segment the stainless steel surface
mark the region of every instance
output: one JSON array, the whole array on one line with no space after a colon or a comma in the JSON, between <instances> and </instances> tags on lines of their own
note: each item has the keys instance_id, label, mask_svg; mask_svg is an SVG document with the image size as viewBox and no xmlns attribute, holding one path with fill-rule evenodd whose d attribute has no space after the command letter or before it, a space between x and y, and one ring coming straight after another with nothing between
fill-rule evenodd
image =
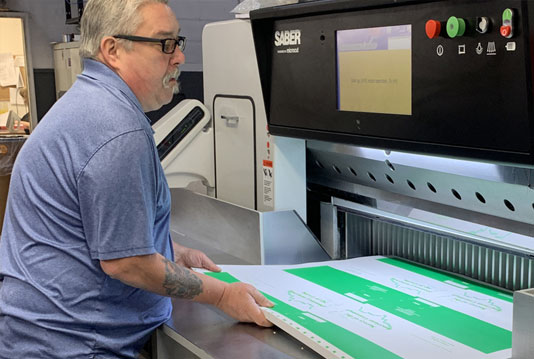
<instances>
[{"instance_id":1,"label":"stainless steel surface","mask_svg":"<svg viewBox=\"0 0 534 359\"><path fill-rule=\"evenodd\" d=\"M510 240L487 237L453 228L444 226L438 223L429 222L410 217L409 208L397 204L398 213L391 212L344 200L334 198L333 203L337 206L368 217L380 219L382 221L388 221L405 227L412 228L430 233L436 234L470 243L474 243L491 248L495 248L506 252L510 252L526 256L534 257L534 238L530 247L520 246L516 243ZM448 220L452 222L455 219L441 216L438 218L445 222ZM427 213L431 218L436 216L432 213ZM513 237L513 234L509 233L507 237Z\"/></svg>"},{"instance_id":2,"label":"stainless steel surface","mask_svg":"<svg viewBox=\"0 0 534 359\"><path fill-rule=\"evenodd\" d=\"M534 289L525 290L514 292L513 322L512 341L512 359L531 359L534 352L534 342L532 339L534 336L534 312L532 309L534 306Z\"/></svg>"},{"instance_id":3,"label":"stainless steel surface","mask_svg":"<svg viewBox=\"0 0 534 359\"><path fill-rule=\"evenodd\" d=\"M187 247L196 249L200 250L206 254L210 258L218 264L246 265L251 263L239 258L232 254L218 249L203 241L196 240L192 238L185 236L181 233L178 233L172 230L171 231L172 240L179 244Z\"/></svg>"},{"instance_id":4,"label":"stainless steel surface","mask_svg":"<svg viewBox=\"0 0 534 359\"><path fill-rule=\"evenodd\" d=\"M315 237L294 211L259 212L220 200L183 189L171 189L172 200L171 219L171 231L176 242L190 247L202 250L219 264L294 264L315 261L329 260L328 256Z\"/></svg>"},{"instance_id":5,"label":"stainless steel surface","mask_svg":"<svg viewBox=\"0 0 534 359\"><path fill-rule=\"evenodd\" d=\"M320 214L321 242L329 256L333 259L342 259L341 246L341 242L337 220L337 208L330 203L320 202Z\"/></svg>"},{"instance_id":6,"label":"stainless steel surface","mask_svg":"<svg viewBox=\"0 0 534 359\"><path fill-rule=\"evenodd\" d=\"M166 351L164 345L170 346L169 341L162 346L162 350L158 349L158 359L175 358L218 358L225 359L229 358L236 359L242 358L247 359L255 358L270 359L284 359L294 358L311 359L322 358L320 356L284 332L276 328L264 328L251 324L239 323L227 316L216 308L206 305L183 300L174 300L172 318L162 327L158 329L158 335L164 340L170 340L175 343L181 343L182 349L188 347L181 355L173 349Z\"/></svg>"},{"instance_id":7,"label":"stainless steel surface","mask_svg":"<svg viewBox=\"0 0 534 359\"><path fill-rule=\"evenodd\" d=\"M261 213L263 238L262 242L263 252L262 264L295 264L309 262L315 262L329 260L330 258L321 246L313 234L296 213L295 211L275 211Z\"/></svg>"},{"instance_id":8,"label":"stainless steel surface","mask_svg":"<svg viewBox=\"0 0 534 359\"><path fill-rule=\"evenodd\" d=\"M260 216L259 212L235 205L183 189L171 189L172 202L171 215L171 230L175 235L173 239L179 243L184 239L189 242L193 241L199 245L193 247L209 248L220 253L224 253L241 260L243 264L261 264L260 225L259 226ZM219 264L235 264L235 262L231 263L220 262Z\"/></svg>"}]
</instances>

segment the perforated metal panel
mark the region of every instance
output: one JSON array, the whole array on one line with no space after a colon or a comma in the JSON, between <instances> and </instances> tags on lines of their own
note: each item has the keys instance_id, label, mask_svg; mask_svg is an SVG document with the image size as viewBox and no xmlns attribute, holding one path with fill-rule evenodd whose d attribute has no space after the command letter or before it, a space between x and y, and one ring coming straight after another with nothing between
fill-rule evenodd
<instances>
[{"instance_id":1,"label":"perforated metal panel","mask_svg":"<svg viewBox=\"0 0 534 359\"><path fill-rule=\"evenodd\" d=\"M532 187L533 169L507 166L503 165L385 151L316 141L308 141L308 181L343 190L354 191L350 185L355 184L424 201L453 207L471 211L474 215L483 214L508 220L534 225L534 191ZM534 236L534 228L530 234Z\"/></svg>"}]
</instances>

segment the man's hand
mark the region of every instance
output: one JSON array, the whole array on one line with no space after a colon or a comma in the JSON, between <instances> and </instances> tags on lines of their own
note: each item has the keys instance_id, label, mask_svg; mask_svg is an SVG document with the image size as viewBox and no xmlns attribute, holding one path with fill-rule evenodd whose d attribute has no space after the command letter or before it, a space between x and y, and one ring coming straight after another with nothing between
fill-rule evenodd
<instances>
[{"instance_id":1,"label":"man's hand","mask_svg":"<svg viewBox=\"0 0 534 359\"><path fill-rule=\"evenodd\" d=\"M174 242L173 243L174 252L175 258L175 263L182 266L189 268L200 268L208 270L214 272L219 272L222 270L216 265L201 251L182 246Z\"/></svg>"},{"instance_id":2,"label":"man's hand","mask_svg":"<svg viewBox=\"0 0 534 359\"><path fill-rule=\"evenodd\" d=\"M227 314L242 322L251 322L261 326L268 327L273 326L265 317L259 306L270 307L274 306L274 304L266 298L255 288L252 285L244 283L232 283L225 286L224 291L219 301L216 306Z\"/></svg>"}]
</instances>

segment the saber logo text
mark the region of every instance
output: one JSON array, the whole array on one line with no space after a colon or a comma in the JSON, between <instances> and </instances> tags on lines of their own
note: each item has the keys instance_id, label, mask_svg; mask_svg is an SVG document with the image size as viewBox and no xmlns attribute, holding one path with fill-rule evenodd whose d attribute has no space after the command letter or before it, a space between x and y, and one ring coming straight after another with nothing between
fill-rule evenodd
<instances>
[{"instance_id":1,"label":"saber logo text","mask_svg":"<svg viewBox=\"0 0 534 359\"><path fill-rule=\"evenodd\" d=\"M274 45L278 47L281 46L296 45L300 45L301 43L301 31L299 30L286 30L282 31L277 31L275 32L275 36Z\"/></svg>"}]
</instances>

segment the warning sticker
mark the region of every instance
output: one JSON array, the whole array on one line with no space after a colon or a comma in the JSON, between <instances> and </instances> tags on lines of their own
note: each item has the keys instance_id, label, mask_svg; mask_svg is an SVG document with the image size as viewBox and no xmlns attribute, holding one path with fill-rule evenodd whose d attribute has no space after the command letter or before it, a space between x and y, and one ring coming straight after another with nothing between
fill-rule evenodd
<instances>
[{"instance_id":1,"label":"warning sticker","mask_svg":"<svg viewBox=\"0 0 534 359\"><path fill-rule=\"evenodd\" d=\"M275 208L274 207L274 183L273 179L274 175L273 170L273 162L269 160L263 160L263 205Z\"/></svg>"}]
</instances>

